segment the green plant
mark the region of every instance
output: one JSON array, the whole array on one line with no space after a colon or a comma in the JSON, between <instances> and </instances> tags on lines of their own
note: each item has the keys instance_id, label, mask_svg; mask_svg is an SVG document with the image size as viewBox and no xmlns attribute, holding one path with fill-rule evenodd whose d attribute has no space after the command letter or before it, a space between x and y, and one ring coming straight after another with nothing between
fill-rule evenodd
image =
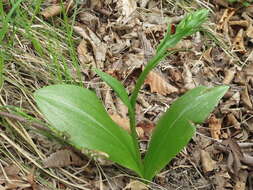
<instances>
[{"instance_id":1,"label":"green plant","mask_svg":"<svg viewBox=\"0 0 253 190\"><path fill-rule=\"evenodd\" d=\"M196 88L188 92L171 105L170 109L166 112L158 122L151 138L147 152L143 160L141 158L135 126L135 106L138 93L147 75L162 59L168 55L167 49L172 47L183 38L192 34L199 30L200 26L207 19L208 11L203 9L190 14L179 23L174 34L170 34L170 25L164 38L159 45L157 49L156 54L148 63L138 79L135 87L130 97L121 83L109 75L94 68L94 70L116 93L125 105L127 106L130 120L131 132L130 134L122 129L114 123L105 110L101 102L93 92L87 89L81 87L70 85L52 85L38 90L35 94L35 99L40 109L52 126L51 129L58 135L65 135L67 142L81 150L96 150L104 153L103 155L109 159L121 165L134 171L141 177L147 180L151 180L189 141L195 132L194 123L202 123L229 87L224 86L209 88L202 86Z\"/></svg>"}]
</instances>

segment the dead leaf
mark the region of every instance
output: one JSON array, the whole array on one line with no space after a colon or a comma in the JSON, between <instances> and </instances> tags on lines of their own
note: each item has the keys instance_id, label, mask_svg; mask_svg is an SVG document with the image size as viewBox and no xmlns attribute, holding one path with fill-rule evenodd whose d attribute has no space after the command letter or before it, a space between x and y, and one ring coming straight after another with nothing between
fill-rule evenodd
<instances>
[{"instance_id":1,"label":"dead leaf","mask_svg":"<svg viewBox=\"0 0 253 190\"><path fill-rule=\"evenodd\" d=\"M244 45L244 30L242 29L241 28L234 39L233 44L233 50L235 50L235 51L243 54L247 52L247 51Z\"/></svg>"},{"instance_id":2,"label":"dead leaf","mask_svg":"<svg viewBox=\"0 0 253 190\"><path fill-rule=\"evenodd\" d=\"M215 115L212 115L209 119L208 121L209 127L211 133L211 137L215 139L219 139L221 134L220 130L221 128L221 120L216 118Z\"/></svg>"},{"instance_id":3,"label":"dead leaf","mask_svg":"<svg viewBox=\"0 0 253 190\"><path fill-rule=\"evenodd\" d=\"M241 26L247 28L249 26L249 22L246 20L237 20L235 21L229 21L229 25L236 25Z\"/></svg>"},{"instance_id":4,"label":"dead leaf","mask_svg":"<svg viewBox=\"0 0 253 190\"><path fill-rule=\"evenodd\" d=\"M111 119L117 124L125 130L130 133L131 132L130 128L129 119L125 117L126 118L119 116L121 115L115 114L110 114ZM139 127L139 125L137 125L136 130L137 134L140 139L143 139L145 134L145 130L144 132L143 128Z\"/></svg>"},{"instance_id":5,"label":"dead leaf","mask_svg":"<svg viewBox=\"0 0 253 190\"><path fill-rule=\"evenodd\" d=\"M90 12L88 11L83 11L85 12L81 12L79 16L80 21L88 26L92 27L93 31L99 26L99 18Z\"/></svg>"},{"instance_id":6,"label":"dead leaf","mask_svg":"<svg viewBox=\"0 0 253 190\"><path fill-rule=\"evenodd\" d=\"M234 115L235 114L229 113L227 116L228 125L230 125L234 126L235 129L240 129L240 124Z\"/></svg>"},{"instance_id":7,"label":"dead leaf","mask_svg":"<svg viewBox=\"0 0 253 190\"><path fill-rule=\"evenodd\" d=\"M204 51L202 55L205 60L209 63L212 63L213 61L211 54L212 50L212 47L210 47L210 48L205 51Z\"/></svg>"},{"instance_id":8,"label":"dead leaf","mask_svg":"<svg viewBox=\"0 0 253 190\"><path fill-rule=\"evenodd\" d=\"M78 46L77 49L78 56L79 60L81 63L81 64L88 65L86 64L91 64L93 63L95 67L95 62L93 57L88 50L88 45L86 41L84 40L82 40Z\"/></svg>"},{"instance_id":9,"label":"dead leaf","mask_svg":"<svg viewBox=\"0 0 253 190\"><path fill-rule=\"evenodd\" d=\"M79 26L75 26L73 27L75 31L91 44L95 58L96 62L98 68L102 69L105 60L107 49L107 48L106 44L103 43L96 34L87 27L85 26L81 27Z\"/></svg>"},{"instance_id":10,"label":"dead leaf","mask_svg":"<svg viewBox=\"0 0 253 190\"><path fill-rule=\"evenodd\" d=\"M179 82L179 83L183 81L183 77L181 72L176 68L170 68L169 71L169 75L173 81L178 82Z\"/></svg>"},{"instance_id":11,"label":"dead leaf","mask_svg":"<svg viewBox=\"0 0 253 190\"><path fill-rule=\"evenodd\" d=\"M4 190L6 190L20 188L30 187L30 184L29 184L22 179L18 174L20 173L20 169L16 164L12 164L8 166L3 168L3 171L0 170L0 188L2 184L3 187L4 185Z\"/></svg>"},{"instance_id":12,"label":"dead leaf","mask_svg":"<svg viewBox=\"0 0 253 190\"><path fill-rule=\"evenodd\" d=\"M52 154L47 158L44 160L43 161L44 167L47 168L63 167L71 165L80 166L84 165L84 161L82 161L80 157L76 155L73 151L65 149L66 150L60 150Z\"/></svg>"},{"instance_id":13,"label":"dead leaf","mask_svg":"<svg viewBox=\"0 0 253 190\"><path fill-rule=\"evenodd\" d=\"M228 171L236 177L238 176L240 169L241 171L242 166L241 162L244 158L244 156L243 152L242 152L240 147L236 141L230 138L225 140L221 143L225 146L223 148L220 144L218 147L222 148L219 150L224 150L222 151L229 153L227 163Z\"/></svg>"},{"instance_id":14,"label":"dead leaf","mask_svg":"<svg viewBox=\"0 0 253 190\"><path fill-rule=\"evenodd\" d=\"M144 134L143 135L141 139L149 139L152 134L153 131L155 127L154 123L148 120L144 120L142 121L137 124L137 128L141 128L142 129Z\"/></svg>"},{"instance_id":15,"label":"dead leaf","mask_svg":"<svg viewBox=\"0 0 253 190\"><path fill-rule=\"evenodd\" d=\"M124 190L128 189L133 190L148 190L149 189L147 185L141 182L136 180L132 180L128 185L127 183L127 186L122 189Z\"/></svg>"},{"instance_id":16,"label":"dead leaf","mask_svg":"<svg viewBox=\"0 0 253 190\"><path fill-rule=\"evenodd\" d=\"M73 7L74 3L74 2L75 1L71 0L69 1L63 5L58 4L54 4L48 7L44 10L41 12L41 16L42 14L46 19L51 17L59 15L63 10L63 8L64 10L65 8L67 13L69 9Z\"/></svg>"},{"instance_id":17,"label":"dead leaf","mask_svg":"<svg viewBox=\"0 0 253 190\"><path fill-rule=\"evenodd\" d=\"M149 85L152 93L155 92L159 93L160 94L166 96L164 95L170 94L176 92L178 92L178 89L167 82L161 75L154 71L151 71L146 78L144 83Z\"/></svg>"},{"instance_id":18,"label":"dead leaf","mask_svg":"<svg viewBox=\"0 0 253 190\"><path fill-rule=\"evenodd\" d=\"M204 150L200 150L200 156L203 169L205 173L208 172L213 171L215 169L216 165L216 161L213 160L208 152Z\"/></svg>"},{"instance_id":19,"label":"dead leaf","mask_svg":"<svg viewBox=\"0 0 253 190\"><path fill-rule=\"evenodd\" d=\"M128 118L124 118L120 116L117 114L111 114L110 116L113 121L125 130L129 132L130 132L130 127L129 120Z\"/></svg>"},{"instance_id":20,"label":"dead leaf","mask_svg":"<svg viewBox=\"0 0 253 190\"><path fill-rule=\"evenodd\" d=\"M227 0L214 0L214 3L222 6L227 8L229 5Z\"/></svg>"},{"instance_id":21,"label":"dead leaf","mask_svg":"<svg viewBox=\"0 0 253 190\"><path fill-rule=\"evenodd\" d=\"M217 30L222 30L227 33L228 31L228 23L230 19L234 14L235 13L235 9L231 8L227 8L229 9L225 9L221 18L218 23L217 28Z\"/></svg>"},{"instance_id":22,"label":"dead leaf","mask_svg":"<svg viewBox=\"0 0 253 190\"><path fill-rule=\"evenodd\" d=\"M191 71L188 65L186 64L184 64L184 71L182 75L183 75L184 83L185 83L184 86L187 90L191 89L195 87L195 84L193 80Z\"/></svg>"},{"instance_id":23,"label":"dead leaf","mask_svg":"<svg viewBox=\"0 0 253 190\"><path fill-rule=\"evenodd\" d=\"M117 6L120 11L121 9L121 13L122 17L120 17L118 21L123 22L121 23L126 23L128 20L128 16L129 18L131 14L136 10L137 6L136 0L120 0L118 1L117 2Z\"/></svg>"},{"instance_id":24,"label":"dead leaf","mask_svg":"<svg viewBox=\"0 0 253 190\"><path fill-rule=\"evenodd\" d=\"M236 184L235 185L234 190L245 190L246 188L246 184L248 176L248 171L244 170L243 170L239 172L238 177L236 180Z\"/></svg>"},{"instance_id":25,"label":"dead leaf","mask_svg":"<svg viewBox=\"0 0 253 190\"><path fill-rule=\"evenodd\" d=\"M252 109L253 107L251 100L249 96L248 89L246 85L241 92L241 99L244 105L246 106L250 109Z\"/></svg>"},{"instance_id":26,"label":"dead leaf","mask_svg":"<svg viewBox=\"0 0 253 190\"><path fill-rule=\"evenodd\" d=\"M225 76L223 80L223 84L230 84L234 77L236 72L235 68L231 68L229 69L225 69Z\"/></svg>"}]
</instances>

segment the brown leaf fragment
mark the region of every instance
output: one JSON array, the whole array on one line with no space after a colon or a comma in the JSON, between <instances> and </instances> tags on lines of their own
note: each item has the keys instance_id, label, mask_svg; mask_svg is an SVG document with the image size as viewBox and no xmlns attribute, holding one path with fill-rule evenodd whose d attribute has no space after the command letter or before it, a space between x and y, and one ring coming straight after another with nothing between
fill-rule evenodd
<instances>
[{"instance_id":1,"label":"brown leaf fragment","mask_svg":"<svg viewBox=\"0 0 253 190\"><path fill-rule=\"evenodd\" d=\"M228 125L230 125L234 126L235 129L240 129L240 124L234 115L235 114L229 113L227 116Z\"/></svg>"},{"instance_id":2,"label":"brown leaf fragment","mask_svg":"<svg viewBox=\"0 0 253 190\"><path fill-rule=\"evenodd\" d=\"M214 0L214 3L220 5L224 7L228 7L229 5L227 0Z\"/></svg>"},{"instance_id":3,"label":"brown leaf fragment","mask_svg":"<svg viewBox=\"0 0 253 190\"><path fill-rule=\"evenodd\" d=\"M229 25L236 25L241 26L247 28L249 26L249 22L246 20L237 20L235 21L229 21Z\"/></svg>"},{"instance_id":4,"label":"brown leaf fragment","mask_svg":"<svg viewBox=\"0 0 253 190\"><path fill-rule=\"evenodd\" d=\"M248 65L242 70L245 72L245 73L247 77L253 76L253 63L252 63Z\"/></svg>"},{"instance_id":5,"label":"brown leaf fragment","mask_svg":"<svg viewBox=\"0 0 253 190\"><path fill-rule=\"evenodd\" d=\"M235 75L236 71L234 68L230 68L232 69L225 69L225 76L223 80L223 84L230 84L233 79Z\"/></svg>"},{"instance_id":6,"label":"brown leaf fragment","mask_svg":"<svg viewBox=\"0 0 253 190\"><path fill-rule=\"evenodd\" d=\"M44 160L43 161L44 167L47 168L63 167L71 165L80 166L84 165L84 163L79 156L76 155L73 151L65 149L66 150L60 150L52 154L47 158Z\"/></svg>"},{"instance_id":7,"label":"brown leaf fragment","mask_svg":"<svg viewBox=\"0 0 253 190\"><path fill-rule=\"evenodd\" d=\"M206 173L212 171L213 171L216 166L216 161L213 160L208 152L204 150L200 150L200 156L203 169L204 172Z\"/></svg>"},{"instance_id":8,"label":"brown leaf fragment","mask_svg":"<svg viewBox=\"0 0 253 190\"><path fill-rule=\"evenodd\" d=\"M234 190L245 190L246 188L246 184L248 176L248 171L244 170L243 170L239 172L238 177L236 180L236 184L235 185Z\"/></svg>"},{"instance_id":9,"label":"brown leaf fragment","mask_svg":"<svg viewBox=\"0 0 253 190\"><path fill-rule=\"evenodd\" d=\"M129 120L128 118L124 118L120 116L117 114L111 114L110 116L113 121L125 130L129 132L130 132L130 127Z\"/></svg>"},{"instance_id":10,"label":"brown leaf fragment","mask_svg":"<svg viewBox=\"0 0 253 190\"><path fill-rule=\"evenodd\" d=\"M222 30L226 32L227 34L228 28L228 22L233 15L234 15L235 11L235 9L231 8L227 8L229 9L225 9L221 18L218 23L217 28L218 30Z\"/></svg>"},{"instance_id":11,"label":"brown leaf fragment","mask_svg":"<svg viewBox=\"0 0 253 190\"><path fill-rule=\"evenodd\" d=\"M246 36L253 39L253 25L252 24L247 28L246 32Z\"/></svg>"},{"instance_id":12,"label":"brown leaf fragment","mask_svg":"<svg viewBox=\"0 0 253 190\"><path fill-rule=\"evenodd\" d=\"M130 127L129 119L125 117L121 117L120 115L113 113L115 114L110 114L111 119L122 128L128 132L130 133L131 132ZM136 128L136 131L139 138L142 139L145 137L145 132L143 128L138 125Z\"/></svg>"},{"instance_id":13,"label":"brown leaf fragment","mask_svg":"<svg viewBox=\"0 0 253 190\"><path fill-rule=\"evenodd\" d=\"M149 189L148 186L140 181L135 180L131 180L129 184L127 184L126 188L125 186L123 190L128 190L126 189L135 190L147 190Z\"/></svg>"},{"instance_id":14,"label":"brown leaf fragment","mask_svg":"<svg viewBox=\"0 0 253 190\"><path fill-rule=\"evenodd\" d=\"M219 139L221 134L221 130L220 132L221 126L221 120L216 118L215 115L213 115L209 118L208 123L209 125L209 129L211 133L211 137L215 139Z\"/></svg>"},{"instance_id":15,"label":"brown leaf fragment","mask_svg":"<svg viewBox=\"0 0 253 190\"><path fill-rule=\"evenodd\" d=\"M135 11L137 7L137 3L136 0L120 0L118 1L117 2L117 7L121 12L122 17L119 18L119 21L123 23L126 23L128 20L128 16L129 18L131 14Z\"/></svg>"},{"instance_id":16,"label":"brown leaf fragment","mask_svg":"<svg viewBox=\"0 0 253 190\"><path fill-rule=\"evenodd\" d=\"M212 47L210 47L210 48L205 51L204 51L202 55L205 60L209 63L212 63L213 61L211 54L212 50Z\"/></svg>"},{"instance_id":17,"label":"brown leaf fragment","mask_svg":"<svg viewBox=\"0 0 253 190\"><path fill-rule=\"evenodd\" d=\"M184 64L184 70L183 74L184 84L185 82L184 86L187 90L191 89L195 87L195 84L193 80L192 73L188 65L186 64Z\"/></svg>"},{"instance_id":18,"label":"brown leaf fragment","mask_svg":"<svg viewBox=\"0 0 253 190\"><path fill-rule=\"evenodd\" d=\"M178 92L178 89L170 84L158 73L154 71L151 71L146 78L144 83L150 86L151 92L158 92L156 93L166 96L164 95L170 94L176 92Z\"/></svg>"},{"instance_id":19,"label":"brown leaf fragment","mask_svg":"<svg viewBox=\"0 0 253 190\"><path fill-rule=\"evenodd\" d=\"M93 31L98 27L99 23L99 18L90 12L86 11L82 12L81 12L79 16L80 21L88 26L92 27Z\"/></svg>"},{"instance_id":20,"label":"brown leaf fragment","mask_svg":"<svg viewBox=\"0 0 253 190\"><path fill-rule=\"evenodd\" d=\"M245 73L241 71L237 71L234 78L234 82L241 85L245 85L246 83L246 77Z\"/></svg>"},{"instance_id":21,"label":"brown leaf fragment","mask_svg":"<svg viewBox=\"0 0 253 190\"><path fill-rule=\"evenodd\" d=\"M96 63L98 68L103 68L103 62L105 61L106 57L107 48L106 44L102 42L98 36L91 30L88 27L84 26L83 27L77 26L72 27L74 28L75 32L76 32L80 35L91 44L93 52L95 57Z\"/></svg>"},{"instance_id":22,"label":"brown leaf fragment","mask_svg":"<svg viewBox=\"0 0 253 190\"><path fill-rule=\"evenodd\" d=\"M227 163L229 172L237 176L242 166L241 162L244 158L244 155L240 147L236 141L230 138L228 139L223 141L222 144L225 145L225 149L228 153L229 151L228 161Z\"/></svg>"},{"instance_id":23,"label":"brown leaf fragment","mask_svg":"<svg viewBox=\"0 0 253 190\"><path fill-rule=\"evenodd\" d=\"M249 5L251 6L247 6L245 11L249 16L253 17L253 5Z\"/></svg>"},{"instance_id":24,"label":"brown leaf fragment","mask_svg":"<svg viewBox=\"0 0 253 190\"><path fill-rule=\"evenodd\" d=\"M41 16L42 15L46 18L48 18L59 15L60 14L62 10L62 6L58 4L54 4L56 5L52 5L48 7L44 10L41 12Z\"/></svg>"},{"instance_id":25,"label":"brown leaf fragment","mask_svg":"<svg viewBox=\"0 0 253 190\"><path fill-rule=\"evenodd\" d=\"M246 106L248 107L246 108L252 109L253 108L251 100L249 96L248 89L246 85L241 92L241 97L242 103Z\"/></svg>"},{"instance_id":26,"label":"brown leaf fragment","mask_svg":"<svg viewBox=\"0 0 253 190\"><path fill-rule=\"evenodd\" d=\"M71 0L69 1L62 6L63 5L58 4L54 4L48 7L44 10L41 12L41 16L42 14L46 19L51 17L59 15L63 10L63 9L67 9L66 10L67 13L68 11L72 6L73 8L74 2L75 1Z\"/></svg>"},{"instance_id":27,"label":"brown leaf fragment","mask_svg":"<svg viewBox=\"0 0 253 190\"><path fill-rule=\"evenodd\" d=\"M23 188L31 186L28 184L18 175L20 171L20 168L15 164L11 164L10 166L4 167L2 171L0 169L0 188L2 184L4 186L4 190L14 189L18 188L22 189Z\"/></svg>"},{"instance_id":28,"label":"brown leaf fragment","mask_svg":"<svg viewBox=\"0 0 253 190\"><path fill-rule=\"evenodd\" d=\"M87 64L96 64L94 63L94 59L93 57L88 50L88 43L84 40L82 40L78 46L77 49L78 56L79 60L81 63L82 64L86 65Z\"/></svg>"},{"instance_id":29,"label":"brown leaf fragment","mask_svg":"<svg viewBox=\"0 0 253 190\"><path fill-rule=\"evenodd\" d=\"M244 30L242 29L241 28L234 39L233 44L233 50L235 50L235 51L243 54L247 52L247 51L244 45Z\"/></svg>"},{"instance_id":30,"label":"brown leaf fragment","mask_svg":"<svg viewBox=\"0 0 253 190\"><path fill-rule=\"evenodd\" d=\"M39 185L36 183L35 178L35 167L32 168L32 169L26 177L26 179L29 183L31 186L32 190L38 190L39 189Z\"/></svg>"}]
</instances>

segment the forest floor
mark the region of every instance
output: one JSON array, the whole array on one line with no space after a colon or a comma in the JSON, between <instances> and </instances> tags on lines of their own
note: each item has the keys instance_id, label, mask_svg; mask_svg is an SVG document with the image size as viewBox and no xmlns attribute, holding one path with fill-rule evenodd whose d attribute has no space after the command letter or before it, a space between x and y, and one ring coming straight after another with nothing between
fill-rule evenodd
<instances>
[{"instance_id":1,"label":"forest floor","mask_svg":"<svg viewBox=\"0 0 253 190\"><path fill-rule=\"evenodd\" d=\"M199 0L186 1L166 0L71 0L67 1L53 0L16 1L4 0L0 2L0 121L0 190L11 189L46 189L130 189L134 190L143 189L194 189L213 190L218 189L253 190L253 47L253 5L246 1L230 2L226 0L203 1ZM197 132L190 142L153 180L148 186L141 183L134 174L116 164L103 160L93 160L75 150L64 143L51 137L47 130L44 131L45 120L35 104L33 94L36 90L48 85L64 83L80 85L95 90L113 119L123 127L127 128L127 110L114 93L98 76L91 71L92 66L98 68L112 75L122 82L130 93L143 67L154 54L157 45L166 32L168 22L176 26L186 14L201 8L209 9L210 17L203 26L203 30L179 42L173 49L176 53L169 56L159 64L146 81L141 91L136 109L141 149L144 151L156 122L172 102L189 90L199 85L214 86L225 84L230 86L229 90L209 117L202 125L197 126Z\"/></svg>"}]
</instances>

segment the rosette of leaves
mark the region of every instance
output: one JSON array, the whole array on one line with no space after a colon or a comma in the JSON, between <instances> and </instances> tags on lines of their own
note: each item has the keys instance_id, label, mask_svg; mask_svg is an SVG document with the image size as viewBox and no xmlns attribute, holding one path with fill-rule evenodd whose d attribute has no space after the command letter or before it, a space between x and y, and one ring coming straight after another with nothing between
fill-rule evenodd
<instances>
[{"instance_id":1,"label":"rosette of leaves","mask_svg":"<svg viewBox=\"0 0 253 190\"><path fill-rule=\"evenodd\" d=\"M195 128L194 124L203 122L209 114L218 103L220 99L227 91L228 87L222 86L210 88L201 86L191 90L174 102L159 120L151 137L147 151L143 159L141 158L136 131L135 111L136 99L147 75L159 62L169 54L168 49L173 47L183 38L193 34L200 29L201 24L208 18L208 10L202 9L187 15L178 25L174 34L170 33L170 24L164 38L158 46L156 54L149 62L139 77L133 92L129 95L122 84L117 80L109 75L99 70L95 69L95 71L115 92L122 101L128 108L131 130L130 134L113 122L95 93L87 89L77 86L64 84L47 86L36 91L34 95L38 106L49 123L53 132L57 135L64 133L68 135L67 142L80 150L87 149L103 152L109 159L123 166L132 170L143 179L150 180L174 157L185 147L195 132Z\"/></svg>"}]
</instances>

